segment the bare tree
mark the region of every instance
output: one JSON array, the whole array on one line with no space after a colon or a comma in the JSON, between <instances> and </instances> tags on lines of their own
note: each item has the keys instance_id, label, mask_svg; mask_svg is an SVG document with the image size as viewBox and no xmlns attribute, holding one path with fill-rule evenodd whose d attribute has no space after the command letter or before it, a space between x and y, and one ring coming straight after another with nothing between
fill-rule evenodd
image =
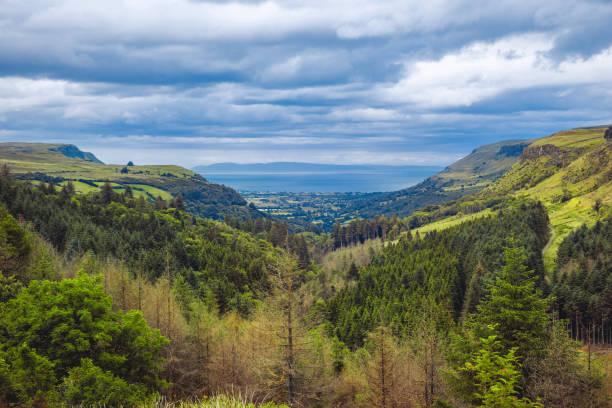
<instances>
[{"instance_id":1,"label":"bare tree","mask_svg":"<svg viewBox=\"0 0 612 408\"><path fill-rule=\"evenodd\" d=\"M442 394L441 386L443 382L441 376L441 371L444 361L442 350L444 338L437 325L447 313L439 308L432 299L423 301L423 312L420 320L417 325L411 340L414 352L415 365L420 372L419 376L421 385L421 392L419 393L425 407L430 408L432 407L436 398Z\"/></svg>"},{"instance_id":2,"label":"bare tree","mask_svg":"<svg viewBox=\"0 0 612 408\"><path fill-rule=\"evenodd\" d=\"M284 255L275 267L273 280L275 292L274 297L268 304L269 329L278 340L276 357L270 360L267 368L269 381L267 388L276 400L288 403L293 406L309 406L322 397L324 387L318 376L326 370L321 369L321 360L309 359L311 341L304 324L305 309L300 289L301 281L296 261L291 255Z\"/></svg>"},{"instance_id":3,"label":"bare tree","mask_svg":"<svg viewBox=\"0 0 612 408\"><path fill-rule=\"evenodd\" d=\"M383 408L395 407L391 394L395 384L395 378L394 373L397 354L397 348L389 329L383 326L379 326L369 337L369 342L372 358L369 362L366 373L367 385L367 398L372 407Z\"/></svg>"}]
</instances>

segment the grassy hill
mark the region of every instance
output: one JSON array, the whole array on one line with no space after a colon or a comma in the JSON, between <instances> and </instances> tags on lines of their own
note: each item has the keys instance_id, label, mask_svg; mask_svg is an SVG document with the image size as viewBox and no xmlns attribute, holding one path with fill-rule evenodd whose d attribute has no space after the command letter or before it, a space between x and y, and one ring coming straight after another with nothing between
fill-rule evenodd
<instances>
[{"instance_id":1,"label":"grassy hill","mask_svg":"<svg viewBox=\"0 0 612 408\"><path fill-rule=\"evenodd\" d=\"M47 180L53 179L56 184L61 185L71 180L78 192L85 193L98 190L108 180L116 191L121 192L127 185L131 187L135 195L141 195L151 200L159 196L165 200L181 194L188 210L197 215L209 218L222 218L226 214L244 218L248 216L260 218L263 214L251 206L236 192L228 187L209 182L197 173L179 166L169 165L154 165L132 166L104 164L92 154L80 151L76 146L38 143L0 143L0 164L7 164L18 179Z\"/></svg>"},{"instance_id":2,"label":"grassy hill","mask_svg":"<svg viewBox=\"0 0 612 408\"><path fill-rule=\"evenodd\" d=\"M434 211L429 212L430 218L440 218L417 228L420 233L436 230L441 230L472 219L486 216L506 207L519 204L527 199L534 199L542 202L547 209L551 228L550 241L544 249L544 261L548 270L552 270L560 242L572 231L583 224L592 225L612 210L612 140L607 140L603 137L607 127L576 129L560 132L536 140L524 149L518 161L497 180L479 193L447 205L446 211L439 207L434 210L439 214L453 210L452 216L440 217L431 216ZM493 203L484 209L475 203ZM474 208L478 211L461 211L460 208Z\"/></svg>"},{"instance_id":3,"label":"grassy hill","mask_svg":"<svg viewBox=\"0 0 612 408\"><path fill-rule=\"evenodd\" d=\"M372 218L380 215L405 217L410 215L416 210L434 204L438 204L479 192L496 180L516 163L523 150L531 142L523 140L509 140L486 145L476 149L467 156L449 166L441 172L429 178L415 186L394 192L377 194L354 200L346 207L346 213L366 218Z\"/></svg>"}]
</instances>

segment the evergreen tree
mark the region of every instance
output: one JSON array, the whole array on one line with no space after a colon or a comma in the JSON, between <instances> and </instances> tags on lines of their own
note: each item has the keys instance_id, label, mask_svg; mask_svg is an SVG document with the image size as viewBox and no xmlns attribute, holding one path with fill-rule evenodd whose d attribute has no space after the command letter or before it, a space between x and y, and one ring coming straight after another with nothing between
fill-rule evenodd
<instances>
[{"instance_id":1,"label":"evergreen tree","mask_svg":"<svg viewBox=\"0 0 612 408\"><path fill-rule=\"evenodd\" d=\"M359 279L359 272L357 267L354 262L351 262L351 264L348 271L347 277L351 280L355 280Z\"/></svg>"},{"instance_id":2,"label":"evergreen tree","mask_svg":"<svg viewBox=\"0 0 612 408\"><path fill-rule=\"evenodd\" d=\"M9 166L6 164L2 164L2 165L0 168L0 176L8 180L12 179L11 171Z\"/></svg>"},{"instance_id":3,"label":"evergreen tree","mask_svg":"<svg viewBox=\"0 0 612 408\"><path fill-rule=\"evenodd\" d=\"M463 307L462 316L464 320L468 315L477 312L477 306L480 301L482 294L482 280L485 273L483 265L479 263L476 269L473 273L470 279L466 293Z\"/></svg>"},{"instance_id":4,"label":"evergreen tree","mask_svg":"<svg viewBox=\"0 0 612 408\"><path fill-rule=\"evenodd\" d=\"M303 317L302 313L303 308L298 297L299 279L298 271L295 260L291 256L287 255L281 259L276 267L274 279L276 298L274 302L275 313L281 312L280 316L273 317L276 326L273 330L280 340L279 359L271 362L268 372L271 376L270 380L271 390L277 397L291 405L301 405L309 396L310 392L309 387L314 385L312 379L307 379L303 364L306 334L302 323Z\"/></svg>"},{"instance_id":5,"label":"evergreen tree","mask_svg":"<svg viewBox=\"0 0 612 408\"><path fill-rule=\"evenodd\" d=\"M342 232L340 224L336 221L333 226L332 235L332 236L334 243L334 248L338 248L342 246Z\"/></svg>"},{"instance_id":6,"label":"evergreen tree","mask_svg":"<svg viewBox=\"0 0 612 408\"><path fill-rule=\"evenodd\" d=\"M108 181L103 184L103 185L101 189L101 195L102 203L105 204L109 204L113 201L114 195L114 193L111 185Z\"/></svg>"},{"instance_id":7,"label":"evergreen tree","mask_svg":"<svg viewBox=\"0 0 612 408\"><path fill-rule=\"evenodd\" d=\"M302 236L298 236L296 239L296 250L298 258L298 264L299 268L305 270L309 267L311 262L307 244L305 238Z\"/></svg>"},{"instance_id":8,"label":"evergreen tree","mask_svg":"<svg viewBox=\"0 0 612 408\"><path fill-rule=\"evenodd\" d=\"M517 348L512 348L504 354L499 350L504 350L494 334L488 337L480 339L480 348L465 366L465 370L473 375L478 389L474 396L481 403L480 408L531 408L542 406L525 398L519 398L518 385L520 378L520 374L518 358L515 354Z\"/></svg>"},{"instance_id":9,"label":"evergreen tree","mask_svg":"<svg viewBox=\"0 0 612 408\"><path fill-rule=\"evenodd\" d=\"M131 187L129 185L125 187L125 196L130 199L133 199L133 191Z\"/></svg>"},{"instance_id":10,"label":"evergreen tree","mask_svg":"<svg viewBox=\"0 0 612 408\"><path fill-rule=\"evenodd\" d=\"M181 194L179 193L175 201L175 208L179 209L177 210L185 211L185 208L184 201Z\"/></svg>"},{"instance_id":11,"label":"evergreen tree","mask_svg":"<svg viewBox=\"0 0 612 408\"><path fill-rule=\"evenodd\" d=\"M548 302L541 297L540 291L536 289L536 278L532 270L527 270L525 250L515 244L505 249L505 265L489 288L489 294L478 307L478 313L475 317L476 321L483 326L494 325L494 332L506 351L517 348L517 357L524 358L530 354L541 352L547 337L548 318L547 314Z\"/></svg>"},{"instance_id":12,"label":"evergreen tree","mask_svg":"<svg viewBox=\"0 0 612 408\"><path fill-rule=\"evenodd\" d=\"M48 194L54 194L58 193L56 191L55 184L53 180L54 179L50 179L48 184L47 191Z\"/></svg>"},{"instance_id":13,"label":"evergreen tree","mask_svg":"<svg viewBox=\"0 0 612 408\"><path fill-rule=\"evenodd\" d=\"M65 186L67 193L71 196L75 195L76 194L76 190L72 181L68 181Z\"/></svg>"},{"instance_id":14,"label":"evergreen tree","mask_svg":"<svg viewBox=\"0 0 612 408\"><path fill-rule=\"evenodd\" d=\"M0 269L0 304L5 302L16 297L22 287L21 283L17 281L14 277L10 276L4 276ZM0 395L2 395L1 391Z\"/></svg>"},{"instance_id":15,"label":"evergreen tree","mask_svg":"<svg viewBox=\"0 0 612 408\"><path fill-rule=\"evenodd\" d=\"M155 208L158 210L162 210L167 208L167 204L165 200L160 196L159 195L156 199L155 204Z\"/></svg>"}]
</instances>

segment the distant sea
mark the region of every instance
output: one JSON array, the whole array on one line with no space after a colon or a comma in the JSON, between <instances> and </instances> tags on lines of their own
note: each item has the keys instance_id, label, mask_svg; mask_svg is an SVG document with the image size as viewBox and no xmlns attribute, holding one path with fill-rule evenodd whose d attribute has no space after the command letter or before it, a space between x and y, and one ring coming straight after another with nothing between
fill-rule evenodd
<instances>
[{"instance_id":1,"label":"distant sea","mask_svg":"<svg viewBox=\"0 0 612 408\"><path fill-rule=\"evenodd\" d=\"M396 191L416 184L441 171L444 167L434 166L395 166L373 165L327 165L307 163L281 163L249 164L219 163L207 166L199 166L193 169L209 181L228 186L240 191L269 192L374 192Z\"/></svg>"}]
</instances>

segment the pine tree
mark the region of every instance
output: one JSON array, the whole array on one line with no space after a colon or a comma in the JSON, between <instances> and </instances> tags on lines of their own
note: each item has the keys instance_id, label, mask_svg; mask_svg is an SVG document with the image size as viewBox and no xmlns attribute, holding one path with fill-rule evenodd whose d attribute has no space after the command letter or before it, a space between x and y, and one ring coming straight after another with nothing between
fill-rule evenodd
<instances>
[{"instance_id":1,"label":"pine tree","mask_svg":"<svg viewBox=\"0 0 612 408\"><path fill-rule=\"evenodd\" d=\"M281 287L285 289L284 309L286 320L284 343L283 343L285 359L285 366L287 394L289 404L293 404L296 399L297 374L296 369L296 345L295 318L295 306L294 291L296 290L295 273L293 268L288 261L280 272Z\"/></svg>"},{"instance_id":2,"label":"pine tree","mask_svg":"<svg viewBox=\"0 0 612 408\"><path fill-rule=\"evenodd\" d=\"M133 195L133 191L131 187L129 185L125 187L125 196L128 198L132 199L134 197Z\"/></svg>"},{"instance_id":3,"label":"pine tree","mask_svg":"<svg viewBox=\"0 0 612 408\"><path fill-rule=\"evenodd\" d=\"M340 224L336 221L333 226L332 235L333 241L334 239L334 248L337 248L342 246L342 230Z\"/></svg>"},{"instance_id":4,"label":"pine tree","mask_svg":"<svg viewBox=\"0 0 612 408\"><path fill-rule=\"evenodd\" d=\"M297 238L296 246L297 244L298 264L299 268L305 270L309 267L311 262L307 244L305 239L302 235Z\"/></svg>"},{"instance_id":5,"label":"pine tree","mask_svg":"<svg viewBox=\"0 0 612 408\"><path fill-rule=\"evenodd\" d=\"M77 193L76 192L73 182L72 184L72 181L68 181L65 187L68 194L71 196Z\"/></svg>"},{"instance_id":6,"label":"pine tree","mask_svg":"<svg viewBox=\"0 0 612 408\"><path fill-rule=\"evenodd\" d=\"M105 204L110 204L113 200L114 192L113 192L111 184L107 181L107 183L106 181L102 187L101 191L101 195L102 201Z\"/></svg>"},{"instance_id":7,"label":"pine tree","mask_svg":"<svg viewBox=\"0 0 612 408\"><path fill-rule=\"evenodd\" d=\"M351 262L351 264L348 271L348 279L353 280L358 280L359 278L359 272L357 267L354 262Z\"/></svg>"},{"instance_id":8,"label":"pine tree","mask_svg":"<svg viewBox=\"0 0 612 408\"><path fill-rule=\"evenodd\" d=\"M165 200L160 196L159 196L156 198L155 207L157 210L162 210L167 208L167 204Z\"/></svg>"},{"instance_id":9,"label":"pine tree","mask_svg":"<svg viewBox=\"0 0 612 408\"><path fill-rule=\"evenodd\" d=\"M479 262L476 269L473 273L467 288L463 306L462 317L464 320L468 315L477 312L477 306L480 301L482 294L482 279L485 274L485 270L482 264Z\"/></svg>"},{"instance_id":10,"label":"pine tree","mask_svg":"<svg viewBox=\"0 0 612 408\"><path fill-rule=\"evenodd\" d=\"M547 336L548 318L547 314L548 302L541 297L540 291L535 288L536 278L532 270L527 270L525 252L524 248L515 245L505 249L505 265L490 287L490 293L478 307L477 321L483 326L494 325L494 332L506 351L516 347L518 357L523 358L530 354L541 351Z\"/></svg>"},{"instance_id":11,"label":"pine tree","mask_svg":"<svg viewBox=\"0 0 612 408\"><path fill-rule=\"evenodd\" d=\"M520 378L520 368L515 348L510 349L506 354L502 356L500 342L496 340L497 336L493 335L480 339L481 345L480 349L465 366L465 370L473 374L478 390L474 396L482 403L478 407L486 408L490 407L503 408L534 408L542 406L525 398L518 398L518 385Z\"/></svg>"},{"instance_id":12,"label":"pine tree","mask_svg":"<svg viewBox=\"0 0 612 408\"><path fill-rule=\"evenodd\" d=\"M175 205L176 209L183 211L185 211L185 207L183 199L181 194L179 193L175 201Z\"/></svg>"},{"instance_id":13,"label":"pine tree","mask_svg":"<svg viewBox=\"0 0 612 408\"><path fill-rule=\"evenodd\" d=\"M56 190L54 181L51 179L48 184L47 190L48 194L56 194Z\"/></svg>"}]
</instances>

